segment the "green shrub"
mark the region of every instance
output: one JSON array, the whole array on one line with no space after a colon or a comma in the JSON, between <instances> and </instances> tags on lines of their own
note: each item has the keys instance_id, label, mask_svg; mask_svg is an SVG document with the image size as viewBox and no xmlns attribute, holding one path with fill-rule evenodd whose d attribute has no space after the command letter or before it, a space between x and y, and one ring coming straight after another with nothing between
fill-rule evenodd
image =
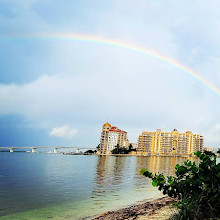
<instances>
[{"instance_id":1,"label":"green shrub","mask_svg":"<svg viewBox=\"0 0 220 220\"><path fill-rule=\"evenodd\" d=\"M128 154L131 150L124 147L120 147L118 143L113 150L110 152L113 154Z\"/></svg>"},{"instance_id":2,"label":"green shrub","mask_svg":"<svg viewBox=\"0 0 220 220\"><path fill-rule=\"evenodd\" d=\"M216 154L207 151L203 153L198 151L193 154L200 158L200 162L197 167L196 163L188 160L184 162L184 165L176 164L175 169L175 176L170 176L166 177L162 174L153 174L146 169L143 169L139 172L143 175L152 179L152 185L158 187L158 189L162 191L164 195L168 194L167 195L178 199L178 202L176 204L179 209L179 214L174 218L179 219L203 219L220 217L220 163L216 165Z\"/></svg>"}]
</instances>

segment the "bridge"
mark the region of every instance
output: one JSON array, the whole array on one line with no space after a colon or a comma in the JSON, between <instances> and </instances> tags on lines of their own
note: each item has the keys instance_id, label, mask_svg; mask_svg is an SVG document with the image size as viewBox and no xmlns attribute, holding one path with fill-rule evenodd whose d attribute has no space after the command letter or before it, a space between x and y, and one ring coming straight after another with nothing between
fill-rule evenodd
<instances>
[{"instance_id":1,"label":"bridge","mask_svg":"<svg viewBox=\"0 0 220 220\"><path fill-rule=\"evenodd\" d=\"M37 149L52 149L53 151L53 153L58 153L58 149L75 149L79 151L80 150L96 150L96 148L92 148L80 147L68 147L62 146L64 147L60 146L61 147L55 146L36 146L30 147L32 146L29 146L25 147L0 147L0 153L2 149L3 150L9 150L10 153L12 153L15 151L13 150L20 149L30 149L31 154L32 153L36 153L37 151Z\"/></svg>"}]
</instances>

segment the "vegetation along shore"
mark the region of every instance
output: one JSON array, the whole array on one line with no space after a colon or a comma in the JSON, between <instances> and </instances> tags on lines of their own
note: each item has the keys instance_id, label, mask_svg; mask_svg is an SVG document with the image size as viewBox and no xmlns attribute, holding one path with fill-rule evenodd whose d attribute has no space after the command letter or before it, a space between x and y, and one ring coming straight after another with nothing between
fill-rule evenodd
<instances>
[{"instance_id":1,"label":"vegetation along shore","mask_svg":"<svg viewBox=\"0 0 220 220\"><path fill-rule=\"evenodd\" d=\"M168 196L138 205L131 206L131 207L105 213L95 218L99 220L128 219L137 219L141 220L152 219L170 219L177 220L220 219L220 163L216 163L216 154L208 151L202 152L199 151L194 153L200 160L199 165L188 160L184 162L184 165L175 164L175 176L169 176L165 177L162 173L153 174L146 169L142 169L140 173L148 178L152 179L152 185L157 187L163 194Z\"/></svg>"}]
</instances>

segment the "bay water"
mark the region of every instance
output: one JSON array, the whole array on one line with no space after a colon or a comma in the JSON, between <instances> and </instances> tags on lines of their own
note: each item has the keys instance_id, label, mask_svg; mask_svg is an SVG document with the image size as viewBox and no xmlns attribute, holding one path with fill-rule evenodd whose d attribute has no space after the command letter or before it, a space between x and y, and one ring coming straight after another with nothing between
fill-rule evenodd
<instances>
[{"instance_id":1,"label":"bay water","mask_svg":"<svg viewBox=\"0 0 220 220\"><path fill-rule=\"evenodd\" d=\"M162 193L152 186L151 180L140 175L139 172L143 167L154 173L163 173L166 175L173 175L175 164L182 164L185 159L196 160L195 158L167 157L148 157L126 156L69 155L41 153L21 153L17 152L11 153L0 152L0 219L63 219L90 219L97 215L107 211L118 209L149 200L161 197Z\"/></svg>"}]
</instances>

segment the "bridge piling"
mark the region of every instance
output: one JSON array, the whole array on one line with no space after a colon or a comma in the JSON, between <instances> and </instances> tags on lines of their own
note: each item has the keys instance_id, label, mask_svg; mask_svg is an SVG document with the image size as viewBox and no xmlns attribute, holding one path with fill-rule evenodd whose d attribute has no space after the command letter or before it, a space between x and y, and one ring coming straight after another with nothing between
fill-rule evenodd
<instances>
[{"instance_id":1,"label":"bridge piling","mask_svg":"<svg viewBox=\"0 0 220 220\"><path fill-rule=\"evenodd\" d=\"M36 148L32 148L31 153L36 153Z\"/></svg>"}]
</instances>

